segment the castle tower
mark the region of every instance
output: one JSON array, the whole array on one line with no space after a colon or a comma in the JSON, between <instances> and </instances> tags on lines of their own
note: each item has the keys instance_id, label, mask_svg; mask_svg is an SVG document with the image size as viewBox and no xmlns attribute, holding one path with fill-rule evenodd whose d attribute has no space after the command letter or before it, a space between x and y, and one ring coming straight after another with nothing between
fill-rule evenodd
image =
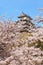
<instances>
[{"instance_id":1,"label":"castle tower","mask_svg":"<svg viewBox=\"0 0 43 65\"><path fill-rule=\"evenodd\" d=\"M19 17L18 16L20 23L21 21L22 25L23 30L22 28L21 32L26 31L28 32L30 28L34 27L34 24L31 22L32 18L23 12L22 13Z\"/></svg>"}]
</instances>

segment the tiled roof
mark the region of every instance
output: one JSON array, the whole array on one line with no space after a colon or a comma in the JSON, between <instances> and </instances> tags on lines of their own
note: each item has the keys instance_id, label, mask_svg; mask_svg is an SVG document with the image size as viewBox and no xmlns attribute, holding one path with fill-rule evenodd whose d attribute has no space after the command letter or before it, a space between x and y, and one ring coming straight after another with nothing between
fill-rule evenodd
<instances>
[{"instance_id":1,"label":"tiled roof","mask_svg":"<svg viewBox=\"0 0 43 65\"><path fill-rule=\"evenodd\" d=\"M20 18L25 17L25 16L31 19L32 21L32 18L23 12L22 13L20 16L17 17Z\"/></svg>"}]
</instances>

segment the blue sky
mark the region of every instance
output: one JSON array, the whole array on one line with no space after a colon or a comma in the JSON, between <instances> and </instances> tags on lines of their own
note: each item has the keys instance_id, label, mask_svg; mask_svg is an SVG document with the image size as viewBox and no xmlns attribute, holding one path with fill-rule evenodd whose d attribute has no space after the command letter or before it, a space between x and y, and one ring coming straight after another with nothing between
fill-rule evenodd
<instances>
[{"instance_id":1,"label":"blue sky","mask_svg":"<svg viewBox=\"0 0 43 65\"><path fill-rule=\"evenodd\" d=\"M43 0L0 0L0 16L5 16L7 18L12 18L13 20L17 20L17 16L19 16L20 15L22 11L29 15L33 18L40 13L37 12L39 12L38 9L39 8L43 8Z\"/></svg>"}]
</instances>

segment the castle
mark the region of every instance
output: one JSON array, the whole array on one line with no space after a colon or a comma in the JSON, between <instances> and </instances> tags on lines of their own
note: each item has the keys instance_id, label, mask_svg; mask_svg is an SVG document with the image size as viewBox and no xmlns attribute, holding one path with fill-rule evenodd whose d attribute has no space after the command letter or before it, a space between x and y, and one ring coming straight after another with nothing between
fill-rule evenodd
<instances>
[{"instance_id":1,"label":"castle","mask_svg":"<svg viewBox=\"0 0 43 65\"><path fill-rule=\"evenodd\" d=\"M20 22L22 26L21 25L22 30L21 28L20 32L24 32L22 31L26 32L24 31L28 32L29 30L30 29L34 27L34 24L32 22L33 19L29 16L23 12L22 13L19 17L18 15L19 21Z\"/></svg>"}]
</instances>

